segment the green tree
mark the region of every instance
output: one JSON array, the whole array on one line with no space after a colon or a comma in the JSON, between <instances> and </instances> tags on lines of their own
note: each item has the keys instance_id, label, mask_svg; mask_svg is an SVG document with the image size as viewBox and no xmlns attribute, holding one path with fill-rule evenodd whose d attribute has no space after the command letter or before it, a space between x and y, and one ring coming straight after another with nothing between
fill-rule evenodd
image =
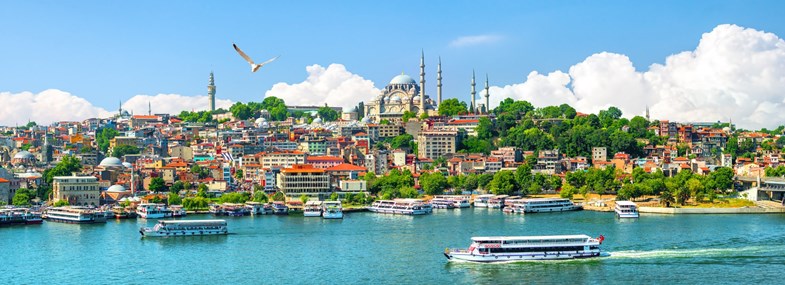
<instances>
[{"instance_id":1,"label":"green tree","mask_svg":"<svg viewBox=\"0 0 785 285\"><path fill-rule=\"evenodd\" d=\"M52 185L53 179L56 176L71 176L73 172L78 172L82 169L82 165L79 159L75 157L70 155L65 155L61 160L54 168L48 169L44 171L43 175L45 179L47 185ZM39 197L49 197L47 195Z\"/></svg>"},{"instance_id":2,"label":"green tree","mask_svg":"<svg viewBox=\"0 0 785 285\"><path fill-rule=\"evenodd\" d=\"M169 188L170 192L174 193L178 193L183 190L185 189L185 183L181 181L177 181L173 183L173 185Z\"/></svg>"},{"instance_id":3,"label":"green tree","mask_svg":"<svg viewBox=\"0 0 785 285\"><path fill-rule=\"evenodd\" d=\"M163 178L159 177L155 177L150 180L150 183L148 187L149 191L158 192L162 191L166 188Z\"/></svg>"},{"instance_id":4,"label":"green tree","mask_svg":"<svg viewBox=\"0 0 785 285\"><path fill-rule=\"evenodd\" d=\"M237 169L234 176L238 181L242 181L244 178L244 174L242 169Z\"/></svg>"},{"instance_id":5,"label":"green tree","mask_svg":"<svg viewBox=\"0 0 785 285\"><path fill-rule=\"evenodd\" d=\"M338 112L333 109L326 106L322 107L320 107L317 111L317 112L319 116L323 121L328 122L337 120L340 116Z\"/></svg>"},{"instance_id":6,"label":"green tree","mask_svg":"<svg viewBox=\"0 0 785 285\"><path fill-rule=\"evenodd\" d=\"M268 197L263 190L259 189L257 190L255 190L253 196L253 201L256 202L263 203L267 203L269 199Z\"/></svg>"},{"instance_id":7,"label":"green tree","mask_svg":"<svg viewBox=\"0 0 785 285\"><path fill-rule=\"evenodd\" d=\"M403 116L402 114L402 119L404 123L406 123L412 118L416 118L416 113L409 111L404 111Z\"/></svg>"},{"instance_id":8,"label":"green tree","mask_svg":"<svg viewBox=\"0 0 785 285\"><path fill-rule=\"evenodd\" d=\"M118 131L112 128L103 128L96 131L95 139L99 149L103 152L107 151L110 144L110 140L119 135Z\"/></svg>"},{"instance_id":9,"label":"green tree","mask_svg":"<svg viewBox=\"0 0 785 285\"><path fill-rule=\"evenodd\" d=\"M26 191L17 191L17 193L13 196L12 203L14 206L18 206L22 207L31 205L30 201L30 197Z\"/></svg>"},{"instance_id":10,"label":"green tree","mask_svg":"<svg viewBox=\"0 0 785 285\"><path fill-rule=\"evenodd\" d=\"M171 205L182 205L183 201L181 197L176 193L172 192L170 192L168 196L168 204Z\"/></svg>"},{"instance_id":11,"label":"green tree","mask_svg":"<svg viewBox=\"0 0 785 285\"><path fill-rule=\"evenodd\" d=\"M190 211L199 210L204 210L208 208L210 202L207 198L203 197L194 197L192 198L187 198L183 199L182 204L182 205L185 209Z\"/></svg>"},{"instance_id":12,"label":"green tree","mask_svg":"<svg viewBox=\"0 0 785 285\"><path fill-rule=\"evenodd\" d=\"M494 128L493 123L489 118L485 117L481 117L479 120L477 128L475 130L477 133L477 137L480 139L491 139L494 135Z\"/></svg>"},{"instance_id":13,"label":"green tree","mask_svg":"<svg viewBox=\"0 0 785 285\"><path fill-rule=\"evenodd\" d=\"M274 202L275 201L285 201L285 197L284 193L279 191L274 194L272 198Z\"/></svg>"},{"instance_id":14,"label":"green tree","mask_svg":"<svg viewBox=\"0 0 785 285\"><path fill-rule=\"evenodd\" d=\"M575 193L576 195L577 190L576 188L569 184L567 184L563 186L559 194L561 198L565 198L572 199L574 195Z\"/></svg>"},{"instance_id":15,"label":"green tree","mask_svg":"<svg viewBox=\"0 0 785 285\"><path fill-rule=\"evenodd\" d=\"M229 193L222 194L219 200L220 203L244 203L250 200L250 196L249 193L245 192L233 192Z\"/></svg>"},{"instance_id":16,"label":"green tree","mask_svg":"<svg viewBox=\"0 0 785 285\"><path fill-rule=\"evenodd\" d=\"M329 200L333 201L337 201L339 198L339 194L336 192L334 192L330 195Z\"/></svg>"},{"instance_id":17,"label":"green tree","mask_svg":"<svg viewBox=\"0 0 785 285\"><path fill-rule=\"evenodd\" d=\"M200 184L199 184L197 188L197 192L196 196L199 197L206 198L209 196L207 192L209 189L209 188L206 184L202 183Z\"/></svg>"},{"instance_id":18,"label":"green tree","mask_svg":"<svg viewBox=\"0 0 785 285\"><path fill-rule=\"evenodd\" d=\"M446 99L441 102L438 107L438 114L442 116L452 116L460 114L464 114L468 112L466 103L462 102L455 98L449 98L451 99Z\"/></svg>"},{"instance_id":19,"label":"green tree","mask_svg":"<svg viewBox=\"0 0 785 285\"><path fill-rule=\"evenodd\" d=\"M478 186L483 189L485 190L489 189L487 187L493 179L494 177L494 175L489 173L484 173L478 176Z\"/></svg>"},{"instance_id":20,"label":"green tree","mask_svg":"<svg viewBox=\"0 0 785 285\"><path fill-rule=\"evenodd\" d=\"M463 182L462 188L468 191L473 191L477 189L479 185L479 179L477 175L475 174L471 174L467 176Z\"/></svg>"},{"instance_id":21,"label":"green tree","mask_svg":"<svg viewBox=\"0 0 785 285\"><path fill-rule=\"evenodd\" d=\"M53 207L59 207L68 206L69 204L70 203L66 200L57 200L53 205Z\"/></svg>"},{"instance_id":22,"label":"green tree","mask_svg":"<svg viewBox=\"0 0 785 285\"><path fill-rule=\"evenodd\" d=\"M112 154L111 156L115 157L120 158L127 154L136 154L140 153L140 149L135 146L129 145L121 145L119 146L115 146L113 149Z\"/></svg>"},{"instance_id":23,"label":"green tree","mask_svg":"<svg viewBox=\"0 0 785 285\"><path fill-rule=\"evenodd\" d=\"M237 102L231 106L229 110L235 118L242 120L246 120L252 117L253 116L253 112L251 108L247 105L242 103L243 102Z\"/></svg>"},{"instance_id":24,"label":"green tree","mask_svg":"<svg viewBox=\"0 0 785 285\"><path fill-rule=\"evenodd\" d=\"M306 195L302 194L299 198L299 199L304 205L307 201L308 203L309 197Z\"/></svg>"},{"instance_id":25,"label":"green tree","mask_svg":"<svg viewBox=\"0 0 785 285\"><path fill-rule=\"evenodd\" d=\"M423 191L428 195L441 195L448 186L447 180L441 172L436 172L432 173L425 173L421 174L419 181Z\"/></svg>"},{"instance_id":26,"label":"green tree","mask_svg":"<svg viewBox=\"0 0 785 285\"><path fill-rule=\"evenodd\" d=\"M404 133L393 138L390 144L391 149L396 149L404 147L410 147L410 141L411 143L414 139L412 135L405 133Z\"/></svg>"},{"instance_id":27,"label":"green tree","mask_svg":"<svg viewBox=\"0 0 785 285\"><path fill-rule=\"evenodd\" d=\"M519 187L514 174L512 171L505 170L497 172L493 177L493 180L489 183L489 187L492 193L496 195L509 195L514 193Z\"/></svg>"}]
</instances>

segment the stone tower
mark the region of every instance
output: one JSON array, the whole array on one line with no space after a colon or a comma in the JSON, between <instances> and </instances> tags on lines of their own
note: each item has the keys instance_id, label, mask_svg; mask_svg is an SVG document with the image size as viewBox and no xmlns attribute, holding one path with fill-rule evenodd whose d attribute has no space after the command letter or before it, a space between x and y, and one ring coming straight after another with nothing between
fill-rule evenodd
<instances>
[{"instance_id":1,"label":"stone tower","mask_svg":"<svg viewBox=\"0 0 785 285\"><path fill-rule=\"evenodd\" d=\"M419 106L420 114L427 114L427 111L425 105L426 98L425 89L425 72L424 55L424 51L421 51L420 75L420 99Z\"/></svg>"},{"instance_id":2,"label":"stone tower","mask_svg":"<svg viewBox=\"0 0 785 285\"><path fill-rule=\"evenodd\" d=\"M475 104L476 100L476 94L475 85L476 87L475 78L475 73L473 69L472 73L471 88L471 100L469 106L470 108L469 113L474 114L476 114L476 108Z\"/></svg>"},{"instance_id":3,"label":"stone tower","mask_svg":"<svg viewBox=\"0 0 785 285\"><path fill-rule=\"evenodd\" d=\"M442 80L441 61L439 56L439 59L437 67L437 105L441 105L442 99Z\"/></svg>"},{"instance_id":4,"label":"stone tower","mask_svg":"<svg viewBox=\"0 0 785 285\"><path fill-rule=\"evenodd\" d=\"M489 86L488 75L486 72L485 91L485 113L488 114L490 113L489 98Z\"/></svg>"},{"instance_id":5,"label":"stone tower","mask_svg":"<svg viewBox=\"0 0 785 285\"><path fill-rule=\"evenodd\" d=\"M214 75L212 71L211 72L209 77L208 94L209 104L209 108L210 112L215 111L215 98L216 88L214 84Z\"/></svg>"}]
</instances>

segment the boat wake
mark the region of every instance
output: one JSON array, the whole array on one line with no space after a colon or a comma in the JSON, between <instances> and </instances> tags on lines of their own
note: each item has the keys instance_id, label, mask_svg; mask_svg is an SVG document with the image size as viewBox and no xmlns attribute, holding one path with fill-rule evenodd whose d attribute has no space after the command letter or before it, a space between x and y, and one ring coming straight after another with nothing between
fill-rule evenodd
<instances>
[{"instance_id":1,"label":"boat wake","mask_svg":"<svg viewBox=\"0 0 785 285\"><path fill-rule=\"evenodd\" d=\"M738 257L761 256L768 256L781 253L785 251L785 246L747 246L749 247L726 248L712 248L690 249L669 249L645 251L635 251L637 250L608 252L610 259L653 259L676 258L688 258L703 257L707 258L718 257Z\"/></svg>"}]
</instances>

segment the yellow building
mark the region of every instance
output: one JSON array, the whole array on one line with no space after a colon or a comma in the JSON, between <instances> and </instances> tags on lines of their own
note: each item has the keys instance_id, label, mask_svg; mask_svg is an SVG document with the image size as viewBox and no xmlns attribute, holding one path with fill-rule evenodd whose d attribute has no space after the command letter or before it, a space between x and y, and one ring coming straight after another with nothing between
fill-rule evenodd
<instances>
[{"instance_id":1,"label":"yellow building","mask_svg":"<svg viewBox=\"0 0 785 285\"><path fill-rule=\"evenodd\" d=\"M54 202L61 200L66 200L70 205L89 206L98 206L100 197L99 184L97 178L93 176L56 176L53 180L53 198Z\"/></svg>"}]
</instances>

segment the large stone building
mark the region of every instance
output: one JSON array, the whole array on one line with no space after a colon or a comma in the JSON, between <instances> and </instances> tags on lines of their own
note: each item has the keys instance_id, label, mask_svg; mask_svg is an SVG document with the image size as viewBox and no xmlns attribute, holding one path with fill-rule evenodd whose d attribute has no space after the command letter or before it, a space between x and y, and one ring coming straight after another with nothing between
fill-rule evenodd
<instances>
[{"instance_id":1,"label":"large stone building","mask_svg":"<svg viewBox=\"0 0 785 285\"><path fill-rule=\"evenodd\" d=\"M96 177L92 176L58 176L53 179L53 201L66 200L71 205L88 206L92 205L97 207L100 203L100 197L99 184Z\"/></svg>"},{"instance_id":2,"label":"large stone building","mask_svg":"<svg viewBox=\"0 0 785 285\"><path fill-rule=\"evenodd\" d=\"M429 131L421 131L417 138L418 148L418 156L421 158L435 159L443 156L449 153L455 153L457 145L457 131L439 131L429 130Z\"/></svg>"},{"instance_id":3,"label":"large stone building","mask_svg":"<svg viewBox=\"0 0 785 285\"><path fill-rule=\"evenodd\" d=\"M328 198L331 193L331 185L330 176L325 169L320 169L316 168L311 165L305 165L299 164L294 165L290 168L283 168L277 176L277 186L283 193L291 199L296 199L302 195L305 195L313 199L324 200Z\"/></svg>"},{"instance_id":4,"label":"large stone building","mask_svg":"<svg viewBox=\"0 0 785 285\"><path fill-rule=\"evenodd\" d=\"M438 103L430 98L425 92L424 56L421 57L420 72L420 85L411 77L405 74L395 76L374 100L365 104L365 115L373 122L380 122L381 120L396 121L402 120L403 114L408 111L418 115L425 113L429 115L437 115L438 111L437 107ZM438 86L442 85L439 81Z\"/></svg>"}]
</instances>

